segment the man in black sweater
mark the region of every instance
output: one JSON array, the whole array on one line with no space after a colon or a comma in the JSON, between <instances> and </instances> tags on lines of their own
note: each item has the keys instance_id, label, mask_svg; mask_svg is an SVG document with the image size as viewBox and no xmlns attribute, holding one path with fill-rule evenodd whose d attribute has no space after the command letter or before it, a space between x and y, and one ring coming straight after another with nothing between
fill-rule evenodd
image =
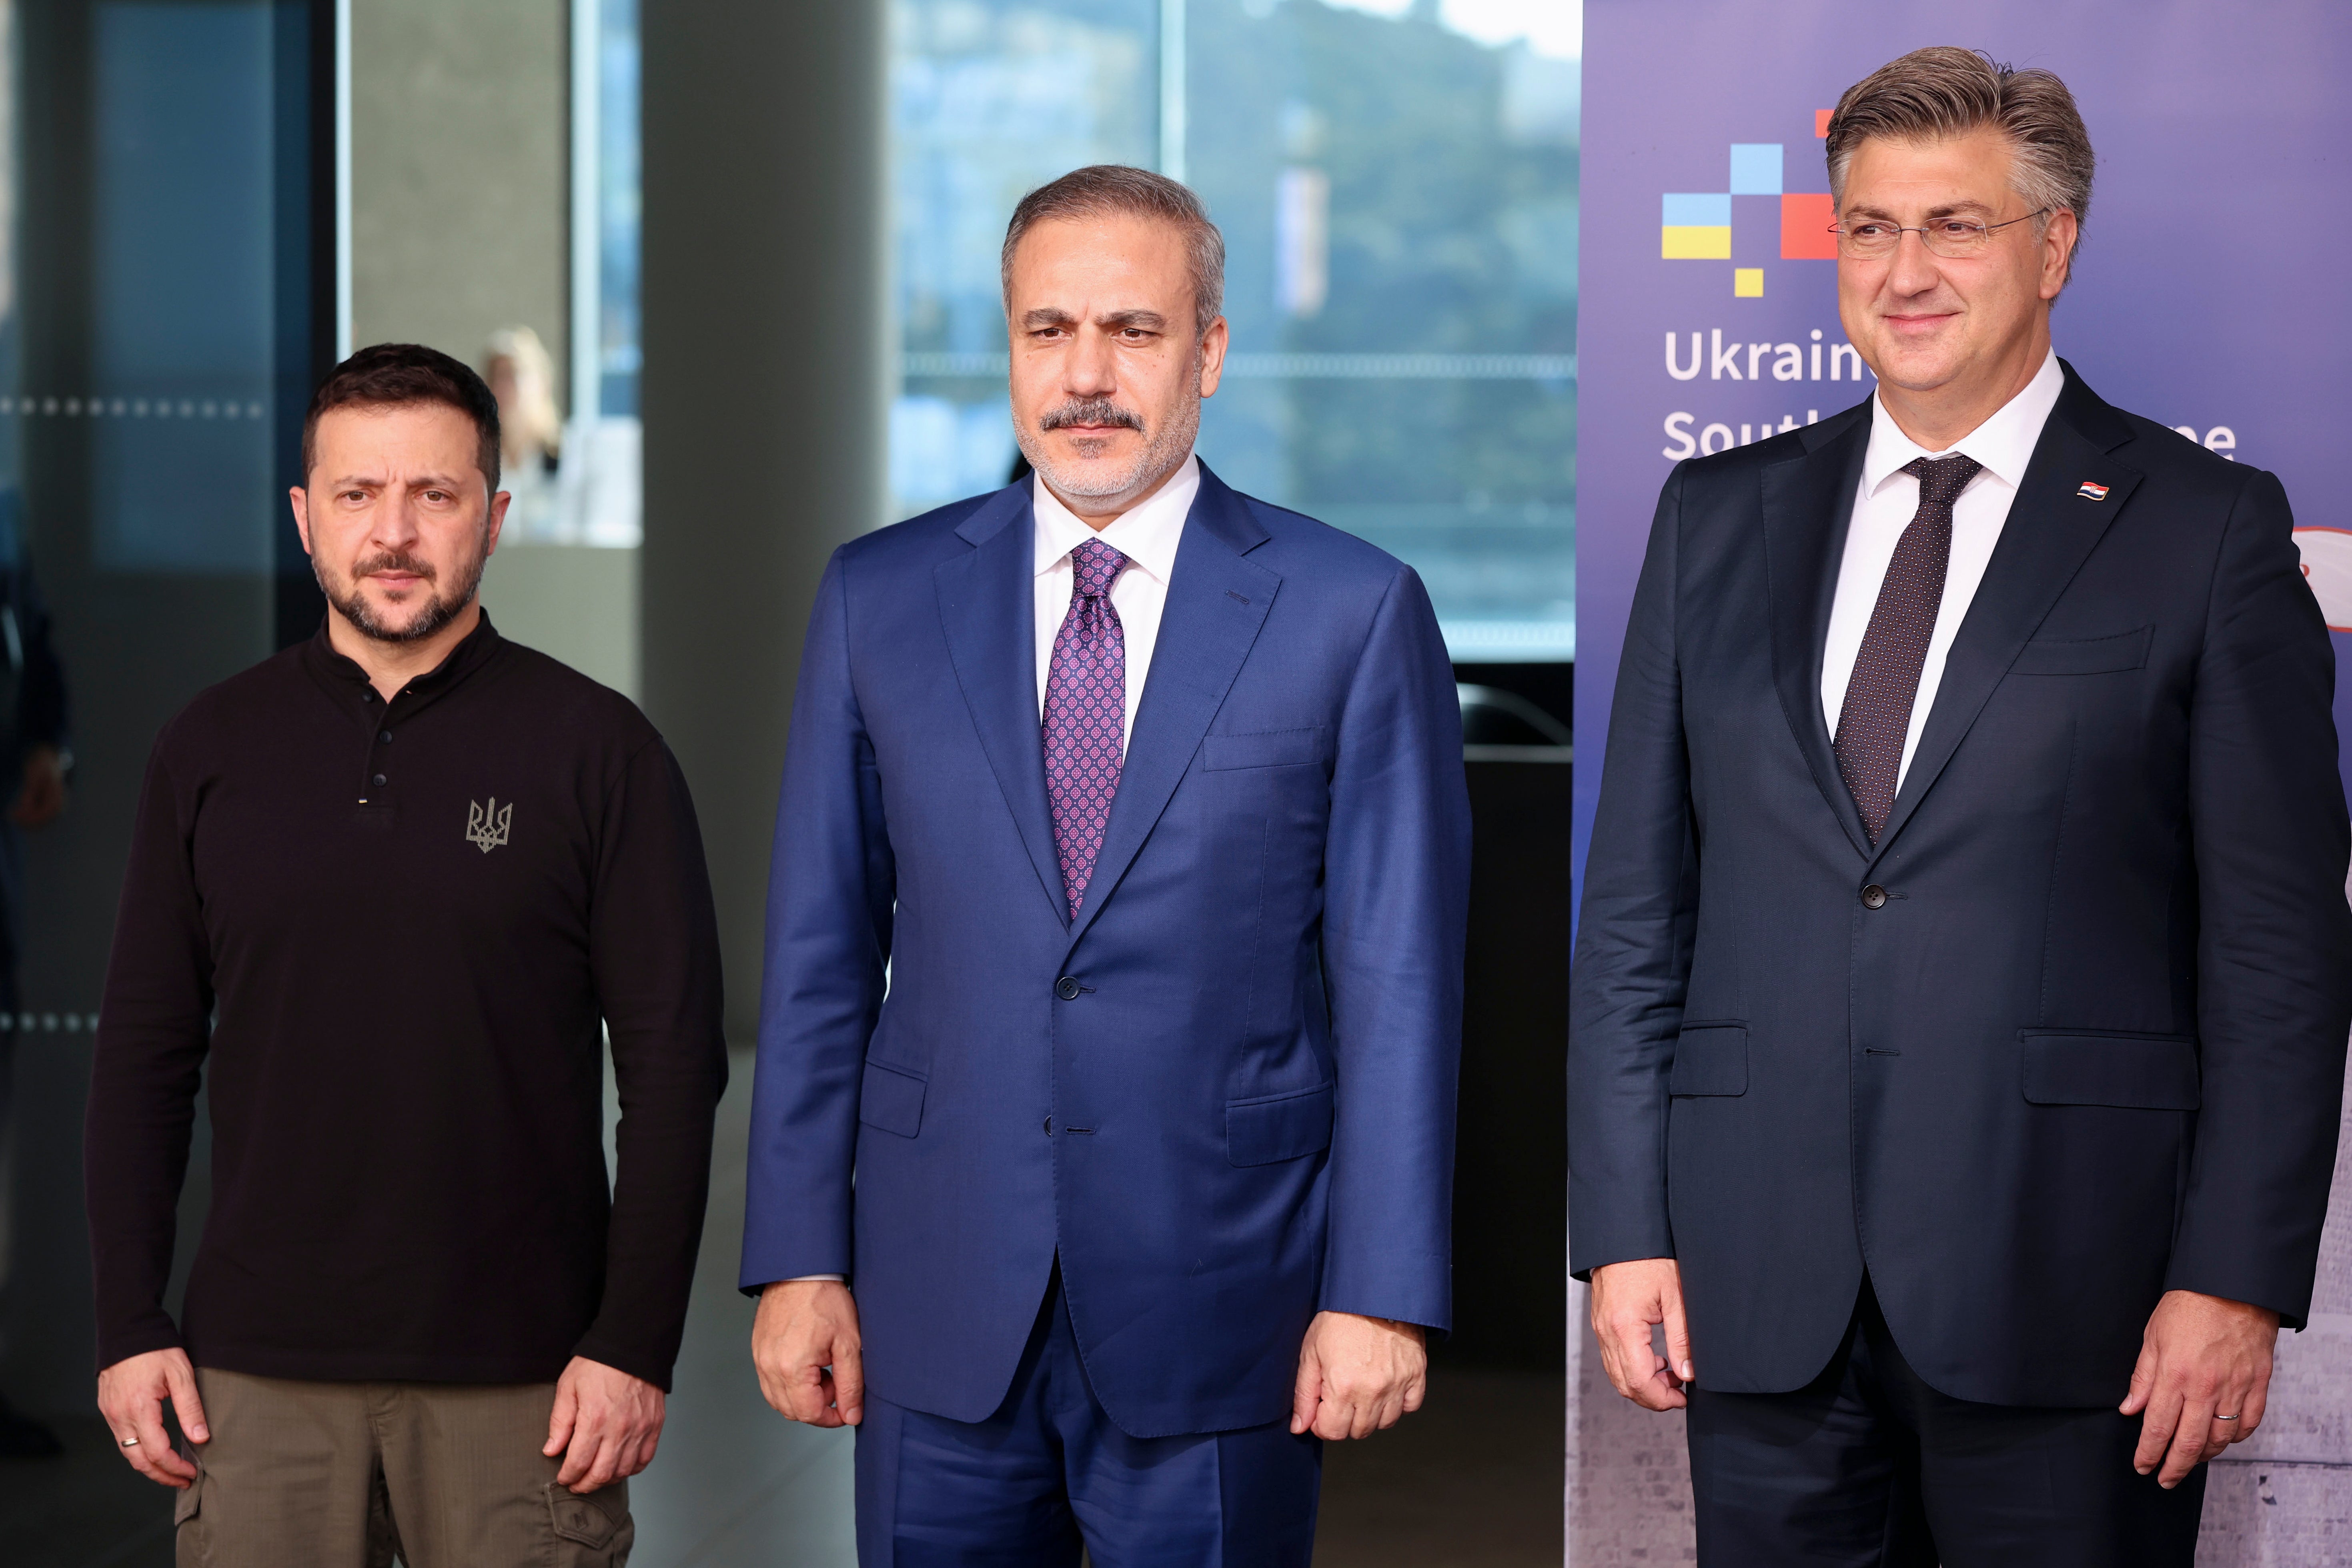
<instances>
[{"instance_id":1,"label":"man in black sweater","mask_svg":"<svg viewBox=\"0 0 2352 1568\"><path fill-rule=\"evenodd\" d=\"M180 1489L181 1561L359 1568L398 1551L411 1568L621 1562L632 1539L624 1478L644 1468L657 1443L703 1216L714 1110L726 1077L715 922L697 823L676 761L630 701L494 632L476 596L509 498L499 491L497 405L472 371L431 349L380 344L340 365L312 400L294 510L331 610L319 636L203 694L164 730L154 749L139 811L99 1030L86 1146L103 1413L135 1468ZM197 1083L208 1068L215 1191L177 1326L163 1307ZM603 1152L601 1030L609 1037L621 1106L617 1178L609 1188ZM189 1442L176 1449L162 1421L166 1398Z\"/></svg>"}]
</instances>

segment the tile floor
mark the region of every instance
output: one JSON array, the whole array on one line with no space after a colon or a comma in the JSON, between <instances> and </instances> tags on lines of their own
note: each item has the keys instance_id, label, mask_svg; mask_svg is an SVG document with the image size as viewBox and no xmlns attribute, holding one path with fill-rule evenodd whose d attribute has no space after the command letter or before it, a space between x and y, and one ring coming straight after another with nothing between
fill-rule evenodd
<instances>
[{"instance_id":1,"label":"tile floor","mask_svg":"<svg viewBox=\"0 0 2352 1568\"><path fill-rule=\"evenodd\" d=\"M632 1487L639 1535L632 1568L845 1568L852 1564L849 1436L794 1426L773 1415L760 1398L744 1354L751 1306L733 1288L742 1199L742 1155L751 1070L740 1058L722 1111L711 1205L695 1301L677 1373L668 1429L656 1464ZM1391 1434L1328 1450L1318 1568L1552 1568L1560 1563L1561 1381L1559 1376L1438 1365L1428 1407ZM169 1497L123 1467L95 1416L64 1424L69 1452L62 1460L0 1465L0 1561L14 1568L166 1568L172 1561Z\"/></svg>"}]
</instances>

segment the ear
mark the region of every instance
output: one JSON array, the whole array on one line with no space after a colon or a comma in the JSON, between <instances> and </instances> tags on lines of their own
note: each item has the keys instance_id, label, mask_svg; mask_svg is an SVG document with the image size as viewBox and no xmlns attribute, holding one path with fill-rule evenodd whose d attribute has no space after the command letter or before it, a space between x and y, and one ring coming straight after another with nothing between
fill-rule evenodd
<instances>
[{"instance_id":1,"label":"ear","mask_svg":"<svg viewBox=\"0 0 2352 1568\"><path fill-rule=\"evenodd\" d=\"M2079 237L2079 224L2076 215L2070 209L2062 208L2053 215L2042 236L2042 275L2039 294L2043 300L2054 300L2071 279L2071 259Z\"/></svg>"},{"instance_id":2,"label":"ear","mask_svg":"<svg viewBox=\"0 0 2352 1568\"><path fill-rule=\"evenodd\" d=\"M485 558L494 554L499 543L504 520L511 501L510 492L500 490L491 495L486 523Z\"/></svg>"},{"instance_id":3,"label":"ear","mask_svg":"<svg viewBox=\"0 0 2352 1568\"><path fill-rule=\"evenodd\" d=\"M1213 395L1221 382L1222 369L1229 343L1229 328L1226 319L1220 314L1209 326L1201 340L1201 357L1199 383L1200 395L1204 398Z\"/></svg>"},{"instance_id":4,"label":"ear","mask_svg":"<svg viewBox=\"0 0 2352 1568\"><path fill-rule=\"evenodd\" d=\"M308 500L306 488L302 486L289 487L289 496L299 539L307 555L314 553L307 504Z\"/></svg>"}]
</instances>

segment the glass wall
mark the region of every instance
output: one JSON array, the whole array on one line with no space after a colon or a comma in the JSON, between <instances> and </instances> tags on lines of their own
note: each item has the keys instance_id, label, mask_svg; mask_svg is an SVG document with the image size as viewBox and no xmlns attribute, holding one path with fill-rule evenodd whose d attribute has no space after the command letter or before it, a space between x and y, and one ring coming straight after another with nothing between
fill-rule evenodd
<instances>
[{"instance_id":1,"label":"glass wall","mask_svg":"<svg viewBox=\"0 0 2352 1568\"><path fill-rule=\"evenodd\" d=\"M996 254L1010 209L1025 190L1088 162L1158 166L1195 186L1226 235L1232 345L1224 384L1205 411L1201 453L1231 484L1365 536L1413 563L1427 580L1457 662L1562 661L1573 658L1575 341L1580 5L1570 0L1139 0L1085 5L1045 0L896 0L893 58L894 227L902 389L892 408L891 480L897 516L1003 483L1013 461Z\"/></svg>"},{"instance_id":2,"label":"glass wall","mask_svg":"<svg viewBox=\"0 0 2352 1568\"><path fill-rule=\"evenodd\" d=\"M0 1257L0 1393L33 1411L83 1415L89 1400L89 1277L79 1193L79 1131L91 1041L134 805L153 736L195 693L314 628L320 612L286 503L309 387L331 348L331 218L320 196L331 118L320 94L331 5L302 0L0 0L0 808L19 804L44 747L70 761L62 811L34 825L0 822L0 931L12 938L16 1004L0 1016L0 1136L16 1187ZM43 667L62 677L67 725L24 728L26 695Z\"/></svg>"}]
</instances>

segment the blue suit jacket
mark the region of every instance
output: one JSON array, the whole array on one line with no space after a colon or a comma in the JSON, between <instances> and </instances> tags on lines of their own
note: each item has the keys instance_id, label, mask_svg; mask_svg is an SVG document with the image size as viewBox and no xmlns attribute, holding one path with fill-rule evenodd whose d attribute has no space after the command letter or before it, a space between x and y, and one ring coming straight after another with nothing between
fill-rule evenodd
<instances>
[{"instance_id":1,"label":"blue suit jacket","mask_svg":"<svg viewBox=\"0 0 2352 1568\"><path fill-rule=\"evenodd\" d=\"M987 1417L1006 1393L1057 1256L1094 1391L1120 1427L1136 1436L1237 1428L1285 1415L1303 1331L1318 1308L1447 1325L1452 1150L1470 841L1457 709L1448 661L1423 588L1411 569L1349 535L1233 492L1205 469L1181 540L1155 651L1086 908L1069 921L1050 823L1035 690L1032 492L1025 482L870 534L837 551L820 586L798 684L775 842L741 1279L745 1288L814 1272L852 1277L871 1389L891 1402L968 1422Z\"/></svg>"},{"instance_id":2,"label":"blue suit jacket","mask_svg":"<svg viewBox=\"0 0 2352 1568\"><path fill-rule=\"evenodd\" d=\"M1873 407L1676 468L1662 496L1624 645L1575 961L1570 1064L1572 1267L1666 1255L1681 1259L1700 1384L1723 1392L1787 1392L1819 1374L1846 1331L1865 1267L1902 1351L1929 1384L1958 1398L2010 1405L2109 1405L2122 1398L2149 1312L2170 1287L2265 1305L2294 1322L2308 1310L2334 1154L2352 994L2347 816L2330 707L2335 658L2301 574L2278 481L2104 404L2070 369L1948 660L1885 831L1874 848L1838 772L1820 695L1822 649Z\"/></svg>"}]
</instances>

